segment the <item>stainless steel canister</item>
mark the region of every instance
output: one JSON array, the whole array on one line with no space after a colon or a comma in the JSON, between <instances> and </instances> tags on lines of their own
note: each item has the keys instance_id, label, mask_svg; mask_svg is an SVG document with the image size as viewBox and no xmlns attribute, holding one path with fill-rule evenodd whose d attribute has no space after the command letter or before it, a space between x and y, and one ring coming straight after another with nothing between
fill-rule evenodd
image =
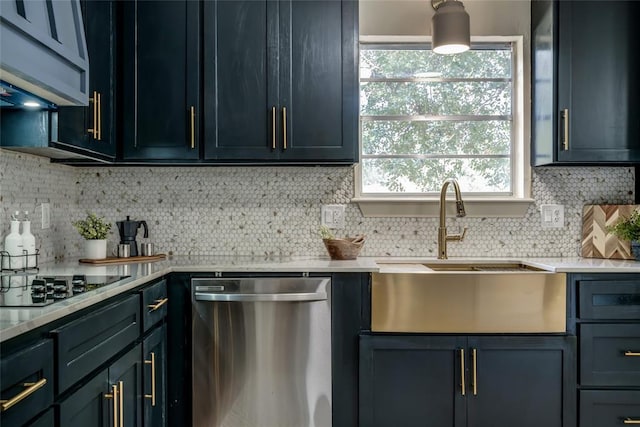
<instances>
[{"instance_id":1,"label":"stainless steel canister","mask_svg":"<svg viewBox=\"0 0 640 427\"><path fill-rule=\"evenodd\" d=\"M141 243L140 246L140 251L142 256L151 256L155 254L154 249L154 244L152 243Z\"/></svg>"}]
</instances>

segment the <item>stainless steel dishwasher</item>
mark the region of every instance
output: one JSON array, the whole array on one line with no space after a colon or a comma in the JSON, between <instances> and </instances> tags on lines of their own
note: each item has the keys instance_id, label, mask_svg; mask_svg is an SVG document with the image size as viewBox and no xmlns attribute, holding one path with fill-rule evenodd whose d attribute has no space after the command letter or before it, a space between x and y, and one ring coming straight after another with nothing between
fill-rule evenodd
<instances>
[{"instance_id":1,"label":"stainless steel dishwasher","mask_svg":"<svg viewBox=\"0 0 640 427\"><path fill-rule=\"evenodd\" d=\"M332 423L330 278L263 278L194 278L191 282L192 293L193 427L330 427Z\"/></svg>"}]
</instances>

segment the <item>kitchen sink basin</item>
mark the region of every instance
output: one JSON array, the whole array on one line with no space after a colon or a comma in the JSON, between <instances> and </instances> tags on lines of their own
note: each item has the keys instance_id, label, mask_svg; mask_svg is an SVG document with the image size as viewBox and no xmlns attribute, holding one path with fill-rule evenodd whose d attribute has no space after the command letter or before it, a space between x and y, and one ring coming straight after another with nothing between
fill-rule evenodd
<instances>
[{"instance_id":1,"label":"kitchen sink basin","mask_svg":"<svg viewBox=\"0 0 640 427\"><path fill-rule=\"evenodd\" d=\"M436 271L394 272L373 273L371 288L371 330L377 332L446 333L564 333L566 329L566 274L543 271L517 263L461 263L436 262L421 264Z\"/></svg>"},{"instance_id":2,"label":"kitchen sink basin","mask_svg":"<svg viewBox=\"0 0 640 427\"><path fill-rule=\"evenodd\" d=\"M435 271L461 271L506 272L544 271L544 270L534 267L519 263L506 263L494 262L490 263L464 262L449 263L445 262L433 262L429 263L422 263L423 266Z\"/></svg>"}]
</instances>

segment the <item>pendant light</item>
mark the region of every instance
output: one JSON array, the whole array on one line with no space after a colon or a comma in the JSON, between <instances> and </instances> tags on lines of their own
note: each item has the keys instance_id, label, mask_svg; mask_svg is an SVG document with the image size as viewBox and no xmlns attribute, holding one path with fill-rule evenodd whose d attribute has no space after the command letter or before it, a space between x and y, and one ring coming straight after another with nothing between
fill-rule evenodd
<instances>
[{"instance_id":1,"label":"pendant light","mask_svg":"<svg viewBox=\"0 0 640 427\"><path fill-rule=\"evenodd\" d=\"M435 13L432 18L432 49L435 53L442 54L452 54L464 52L470 48L470 20L462 2L455 0L430 0Z\"/></svg>"}]
</instances>

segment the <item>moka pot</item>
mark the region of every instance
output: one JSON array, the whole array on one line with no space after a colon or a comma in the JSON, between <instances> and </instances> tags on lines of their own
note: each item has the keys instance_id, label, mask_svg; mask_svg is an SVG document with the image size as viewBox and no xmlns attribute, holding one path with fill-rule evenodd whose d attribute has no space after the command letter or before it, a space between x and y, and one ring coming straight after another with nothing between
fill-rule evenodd
<instances>
[{"instance_id":1,"label":"moka pot","mask_svg":"<svg viewBox=\"0 0 640 427\"><path fill-rule=\"evenodd\" d=\"M146 221L140 221L130 220L130 216L127 216L125 221L117 221L116 224L118 228L120 237L120 244L129 244L130 248L130 256L139 256L138 248L136 240L138 229L141 225L144 229L144 233L143 237L146 238L148 237L148 229Z\"/></svg>"}]
</instances>

